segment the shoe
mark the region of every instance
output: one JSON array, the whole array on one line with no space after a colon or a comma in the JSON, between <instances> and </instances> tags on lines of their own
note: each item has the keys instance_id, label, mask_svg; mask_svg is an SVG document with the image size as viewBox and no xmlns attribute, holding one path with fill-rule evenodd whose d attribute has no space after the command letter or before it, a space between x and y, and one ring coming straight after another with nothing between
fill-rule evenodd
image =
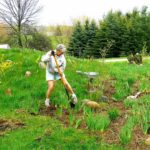
<instances>
[{"instance_id":1,"label":"shoe","mask_svg":"<svg viewBox=\"0 0 150 150\"><path fill-rule=\"evenodd\" d=\"M46 107L50 107L50 101L49 100L45 100L45 105Z\"/></svg>"},{"instance_id":2,"label":"shoe","mask_svg":"<svg viewBox=\"0 0 150 150\"><path fill-rule=\"evenodd\" d=\"M71 108L75 108L76 105L78 101L76 95L74 94L72 94L71 100L70 104Z\"/></svg>"},{"instance_id":3,"label":"shoe","mask_svg":"<svg viewBox=\"0 0 150 150\"><path fill-rule=\"evenodd\" d=\"M74 103L70 102L70 106L71 108L75 108L76 105Z\"/></svg>"}]
</instances>

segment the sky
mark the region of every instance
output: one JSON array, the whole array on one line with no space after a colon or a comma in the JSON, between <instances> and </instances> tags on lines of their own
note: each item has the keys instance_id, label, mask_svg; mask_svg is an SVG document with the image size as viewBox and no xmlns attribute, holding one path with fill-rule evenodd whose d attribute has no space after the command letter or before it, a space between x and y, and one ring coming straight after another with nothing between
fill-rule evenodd
<instances>
[{"instance_id":1,"label":"sky","mask_svg":"<svg viewBox=\"0 0 150 150\"><path fill-rule=\"evenodd\" d=\"M115 11L119 10L124 13L131 11L136 7L136 8L141 9L143 5L144 6L148 6L148 7L150 11L150 0L40 0L39 4L43 6L43 8L39 14L38 17L37 23L40 25L61 25L63 24L68 25L72 25L74 17L75 18L80 18L84 16L86 16L97 21L103 18L103 16L107 14L107 12L111 10Z\"/></svg>"}]
</instances>

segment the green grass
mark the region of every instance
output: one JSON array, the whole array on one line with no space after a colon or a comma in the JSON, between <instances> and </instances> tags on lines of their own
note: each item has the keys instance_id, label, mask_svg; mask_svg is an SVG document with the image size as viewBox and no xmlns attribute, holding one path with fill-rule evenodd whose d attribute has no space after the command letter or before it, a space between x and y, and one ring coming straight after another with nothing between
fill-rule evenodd
<instances>
[{"instance_id":1,"label":"green grass","mask_svg":"<svg viewBox=\"0 0 150 150\"><path fill-rule=\"evenodd\" d=\"M72 116L79 111L81 107L81 99L90 98L96 100L97 96L91 96L87 91L87 87L88 79L82 75L76 74L76 69L84 72L93 71L97 72L101 75L94 81L95 85L100 84L99 86L102 87L102 83L112 78L115 80L114 84L115 92L112 96L118 101L124 101L126 97L133 93L133 86L138 80L139 86L139 90L144 91L148 91L150 88L149 80L150 70L150 60L145 60L143 66L129 65L125 62L109 63L102 64L96 60L78 59L67 56L67 67L65 71L66 77L77 95L79 102L73 114L70 114L69 118L70 126L67 128L57 119L47 116L36 115L38 116L30 115L29 111L36 114L39 112L39 107L44 104L45 94L47 88L47 84L45 80L45 70L39 68L38 63L41 56L45 53L38 51L23 49L24 50L17 49L13 49L9 51L0 50L0 63L2 63L9 59L13 61L13 65L9 68L3 71L0 75L0 119L12 119L22 121L25 125L23 128L7 131L5 135L0 137L0 149L5 150L10 149L15 150L24 149L22 150L35 149L65 149L63 150L72 149L85 149L120 150L125 148L123 145L107 144L107 141L103 142L101 135L94 134L91 130L98 131L108 130L110 121L107 116L96 113L96 117L90 122L90 118L87 117L87 113L92 112L89 110L84 110L86 111L80 119ZM146 95L139 100L139 102L131 103L126 100L125 103L126 108L131 108L134 115L135 113L140 120L135 124L139 124L144 133L145 133L148 126L146 121L150 118L149 113L143 117L139 114L144 106L145 111L142 113L147 114L150 106L150 96ZM60 81L58 81L52 94L52 104L59 104L60 108L56 112L58 116L62 116L62 108L70 109L65 91ZM87 121L87 128L83 129L77 129L83 121ZM11 96L5 94L5 92L9 87L13 91ZM25 73L28 69L32 74L30 78L25 77ZM122 129L120 134L122 139L124 139L124 135L125 129ZM19 114L16 110L25 110ZM100 93L103 93L103 88L100 88ZM91 132L92 136L86 132ZM121 143L126 144L126 140ZM130 139L127 139L127 143L131 140ZM125 122L124 128L127 126ZM90 115L93 116L94 112Z\"/></svg>"},{"instance_id":2,"label":"green grass","mask_svg":"<svg viewBox=\"0 0 150 150\"><path fill-rule=\"evenodd\" d=\"M109 109L108 114L110 119L112 120L116 120L119 115L119 110L118 109L114 107L114 108Z\"/></svg>"}]
</instances>

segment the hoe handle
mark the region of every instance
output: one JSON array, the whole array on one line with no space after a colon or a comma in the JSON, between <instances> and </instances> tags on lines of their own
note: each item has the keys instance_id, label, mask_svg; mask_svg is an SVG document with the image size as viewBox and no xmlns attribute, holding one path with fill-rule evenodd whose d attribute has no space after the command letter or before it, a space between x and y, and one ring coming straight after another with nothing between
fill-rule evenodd
<instances>
[{"instance_id":1,"label":"hoe handle","mask_svg":"<svg viewBox=\"0 0 150 150\"><path fill-rule=\"evenodd\" d=\"M74 93L71 87L67 82L65 78L64 78L59 66L58 62L56 58L56 55L54 55L54 59L56 64L56 66L58 70L58 72L61 78L61 80L67 91L70 91L68 92L72 94L73 93Z\"/></svg>"}]
</instances>

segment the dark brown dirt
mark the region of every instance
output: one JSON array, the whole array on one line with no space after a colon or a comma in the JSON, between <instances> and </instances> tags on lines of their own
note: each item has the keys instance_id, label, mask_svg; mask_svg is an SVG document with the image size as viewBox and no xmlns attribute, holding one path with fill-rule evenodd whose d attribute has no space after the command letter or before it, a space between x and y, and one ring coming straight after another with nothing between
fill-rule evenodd
<instances>
[{"instance_id":1,"label":"dark brown dirt","mask_svg":"<svg viewBox=\"0 0 150 150\"><path fill-rule=\"evenodd\" d=\"M12 130L23 127L24 125L24 123L18 121L12 120L8 120L0 119L0 136L6 135L5 134L6 132L10 130Z\"/></svg>"},{"instance_id":2,"label":"dark brown dirt","mask_svg":"<svg viewBox=\"0 0 150 150\"><path fill-rule=\"evenodd\" d=\"M40 106L39 111L39 115L51 116L51 117L55 116L56 112L57 107L56 109L56 107L51 105L50 107L46 107L43 105L44 106Z\"/></svg>"},{"instance_id":3,"label":"dark brown dirt","mask_svg":"<svg viewBox=\"0 0 150 150\"><path fill-rule=\"evenodd\" d=\"M39 110L39 115L43 115L50 116L55 119L59 120L64 126L65 127L69 127L70 124L69 119L70 112L73 113L71 114L75 117L75 121L78 119L79 119L83 116L83 112L82 110L76 113L75 113L73 109L71 112L71 109L69 113L69 111L67 109L63 108L60 113L58 113L58 109L61 109L56 107L52 105L50 107L46 108L45 106L41 106ZM81 125L78 127L81 128L84 126L81 122ZM75 124L75 123L74 121L74 126Z\"/></svg>"}]
</instances>

